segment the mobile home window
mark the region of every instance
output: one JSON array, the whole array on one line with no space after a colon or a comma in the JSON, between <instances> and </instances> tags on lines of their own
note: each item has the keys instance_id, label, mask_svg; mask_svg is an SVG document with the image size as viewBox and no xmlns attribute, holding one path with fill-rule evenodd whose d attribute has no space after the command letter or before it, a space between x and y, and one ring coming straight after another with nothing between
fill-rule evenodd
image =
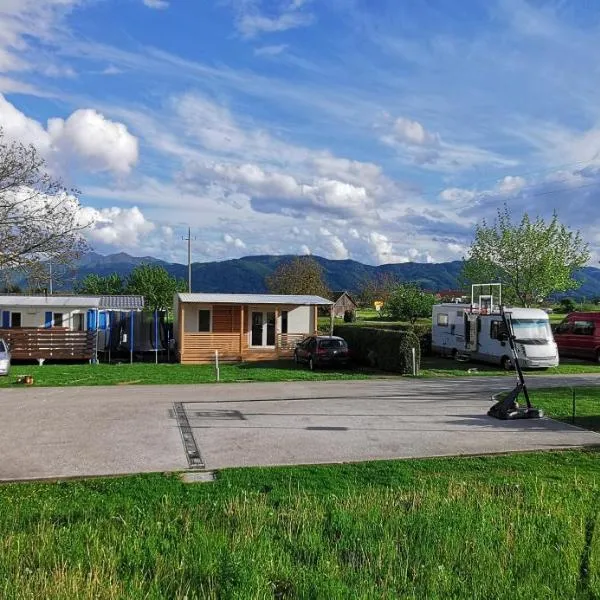
<instances>
[{"instance_id":1,"label":"mobile home window","mask_svg":"<svg viewBox=\"0 0 600 600\"><path fill-rule=\"evenodd\" d=\"M281 314L281 333L283 334L287 334L288 332L288 311L282 311Z\"/></svg>"},{"instance_id":2,"label":"mobile home window","mask_svg":"<svg viewBox=\"0 0 600 600\"><path fill-rule=\"evenodd\" d=\"M56 327L63 327L63 313L54 313L53 316L53 326Z\"/></svg>"},{"instance_id":3,"label":"mobile home window","mask_svg":"<svg viewBox=\"0 0 600 600\"><path fill-rule=\"evenodd\" d=\"M11 327L14 328L18 328L22 327L22 322L21 313L19 312L13 312L11 315Z\"/></svg>"},{"instance_id":4,"label":"mobile home window","mask_svg":"<svg viewBox=\"0 0 600 600\"><path fill-rule=\"evenodd\" d=\"M77 313L73 315L73 329L76 331L84 331L84 325L85 323L84 318L84 314L82 313Z\"/></svg>"},{"instance_id":5,"label":"mobile home window","mask_svg":"<svg viewBox=\"0 0 600 600\"><path fill-rule=\"evenodd\" d=\"M198 331L201 332L211 332L211 309L200 309L198 315L198 324L199 322Z\"/></svg>"},{"instance_id":6,"label":"mobile home window","mask_svg":"<svg viewBox=\"0 0 600 600\"><path fill-rule=\"evenodd\" d=\"M440 313L438 313L437 318L437 325L440 326L448 326L449 322L449 319L448 314Z\"/></svg>"}]
</instances>

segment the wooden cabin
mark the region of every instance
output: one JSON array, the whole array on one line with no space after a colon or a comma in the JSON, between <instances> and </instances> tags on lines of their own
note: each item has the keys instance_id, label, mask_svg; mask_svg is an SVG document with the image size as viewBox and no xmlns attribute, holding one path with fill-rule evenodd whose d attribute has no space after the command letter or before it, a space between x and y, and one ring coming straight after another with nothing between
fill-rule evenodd
<instances>
[{"instance_id":1,"label":"wooden cabin","mask_svg":"<svg viewBox=\"0 0 600 600\"><path fill-rule=\"evenodd\" d=\"M304 338L317 332L317 312L319 307L331 307L333 302L318 296L246 294L179 293L174 296L174 334L181 363L198 364L214 362L218 350L219 360L228 362L270 360L292 357L296 344Z\"/></svg>"}]
</instances>

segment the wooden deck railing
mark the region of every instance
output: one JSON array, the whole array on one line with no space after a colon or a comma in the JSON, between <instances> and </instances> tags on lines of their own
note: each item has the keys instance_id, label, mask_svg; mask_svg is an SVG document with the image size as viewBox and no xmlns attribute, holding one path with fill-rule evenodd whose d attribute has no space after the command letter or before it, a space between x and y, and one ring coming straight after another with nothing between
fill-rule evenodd
<instances>
[{"instance_id":1,"label":"wooden deck railing","mask_svg":"<svg viewBox=\"0 0 600 600\"><path fill-rule=\"evenodd\" d=\"M13 329L0 329L0 336L9 344L12 358L16 360L35 359L89 360L94 356L95 344L94 332L71 331L63 328L15 328Z\"/></svg>"},{"instance_id":2,"label":"wooden deck railing","mask_svg":"<svg viewBox=\"0 0 600 600\"><path fill-rule=\"evenodd\" d=\"M278 347L283 351L288 351L292 352L295 348L297 344L308 336L310 334L298 333L294 333L292 334L278 334Z\"/></svg>"},{"instance_id":3,"label":"wooden deck railing","mask_svg":"<svg viewBox=\"0 0 600 600\"><path fill-rule=\"evenodd\" d=\"M211 362L214 360L215 350L218 350L220 359L224 361L241 360L240 335L237 333L185 333L184 339L183 351L181 357L181 363L192 362Z\"/></svg>"}]
</instances>

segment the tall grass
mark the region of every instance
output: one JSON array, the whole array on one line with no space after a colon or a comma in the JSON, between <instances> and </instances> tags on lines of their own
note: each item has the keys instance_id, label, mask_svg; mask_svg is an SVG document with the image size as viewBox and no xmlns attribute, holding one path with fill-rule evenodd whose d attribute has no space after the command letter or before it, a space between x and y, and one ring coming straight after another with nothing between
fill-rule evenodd
<instances>
[{"instance_id":1,"label":"tall grass","mask_svg":"<svg viewBox=\"0 0 600 600\"><path fill-rule=\"evenodd\" d=\"M0 598L344 598L592 598L600 595L600 532L596 528L599 506L598 457L595 453L573 453L378 463L347 466L223 471L215 484L196 486L184 484L173 477L155 475L71 483L6 485L0 488Z\"/></svg>"}]
</instances>

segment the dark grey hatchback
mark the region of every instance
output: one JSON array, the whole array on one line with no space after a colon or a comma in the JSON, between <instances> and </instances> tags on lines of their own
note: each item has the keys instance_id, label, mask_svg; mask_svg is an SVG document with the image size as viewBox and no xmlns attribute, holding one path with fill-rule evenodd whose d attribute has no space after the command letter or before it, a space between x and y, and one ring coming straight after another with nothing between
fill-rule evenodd
<instances>
[{"instance_id":1,"label":"dark grey hatchback","mask_svg":"<svg viewBox=\"0 0 600 600\"><path fill-rule=\"evenodd\" d=\"M304 362L308 363L310 369L313 370L318 367L327 366L347 366L350 361L350 356L348 346L346 342L343 338L335 336L310 336L298 344L294 353L294 362Z\"/></svg>"}]
</instances>

